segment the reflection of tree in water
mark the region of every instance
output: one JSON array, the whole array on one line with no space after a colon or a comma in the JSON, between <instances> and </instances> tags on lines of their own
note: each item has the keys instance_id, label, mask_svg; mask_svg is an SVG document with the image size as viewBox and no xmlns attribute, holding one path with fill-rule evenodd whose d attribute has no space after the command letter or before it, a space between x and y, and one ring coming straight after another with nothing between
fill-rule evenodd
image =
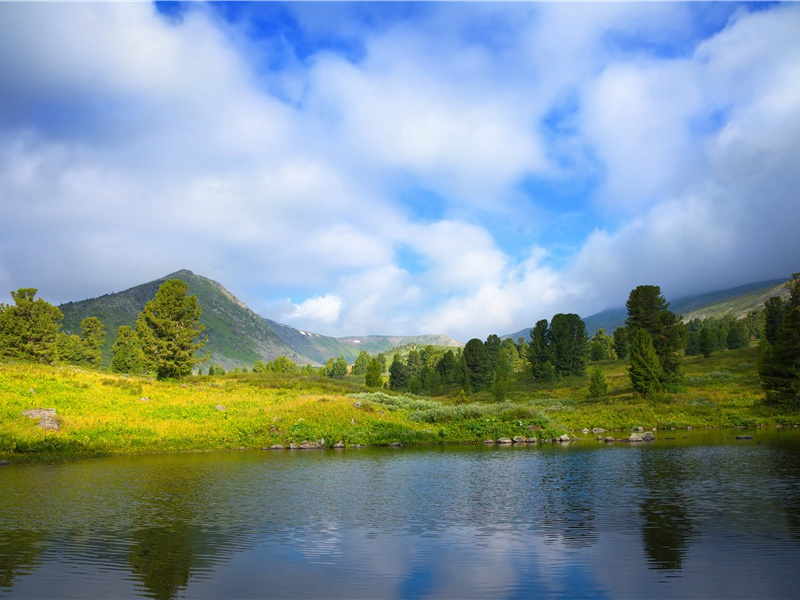
<instances>
[{"instance_id":1,"label":"reflection of tree in water","mask_svg":"<svg viewBox=\"0 0 800 600\"><path fill-rule=\"evenodd\" d=\"M197 568L197 557L206 554L204 550L208 543L202 532L194 523L194 516L203 511L205 499L203 478L194 476L191 469L182 469L165 460L165 468L150 468L143 471L137 489L136 508L131 516L131 545L128 555L128 562L135 580L143 586L145 595L160 600L170 600L187 587Z\"/></svg>"},{"instance_id":2,"label":"reflection of tree in water","mask_svg":"<svg viewBox=\"0 0 800 600\"><path fill-rule=\"evenodd\" d=\"M44 536L42 532L20 529L3 530L0 539L0 591L12 588L13 583L16 578L29 573L39 564L38 558L42 551L42 541Z\"/></svg>"},{"instance_id":3,"label":"reflection of tree in water","mask_svg":"<svg viewBox=\"0 0 800 600\"><path fill-rule=\"evenodd\" d=\"M134 577L144 585L147 595L158 600L169 600L177 596L178 592L188 585L196 557L195 547L199 540L193 540L191 528L185 521L178 519L174 526L162 526L136 529L132 534L132 547L128 558Z\"/></svg>"},{"instance_id":4,"label":"reflection of tree in water","mask_svg":"<svg viewBox=\"0 0 800 600\"><path fill-rule=\"evenodd\" d=\"M681 570L684 557L690 540L694 533L694 526L686 507L687 500L683 492L686 476L681 460L672 453L655 450L646 450L640 462L643 480L649 484L640 504L640 511L644 521L642 533L644 548L647 554L651 568L662 570Z\"/></svg>"},{"instance_id":5,"label":"reflection of tree in water","mask_svg":"<svg viewBox=\"0 0 800 600\"><path fill-rule=\"evenodd\" d=\"M682 561L687 549L689 539L692 535L692 523L688 517L687 511L679 504L680 496L673 496L668 499L659 498L659 495L651 495L642 501L640 509L644 518L643 533L644 547L653 568L667 570L680 570L682 566Z\"/></svg>"},{"instance_id":6,"label":"reflection of tree in water","mask_svg":"<svg viewBox=\"0 0 800 600\"><path fill-rule=\"evenodd\" d=\"M800 541L800 454L797 450L797 446L793 444L781 445L776 444L774 448L770 448L768 455L775 472L775 480L781 482L785 489L780 495L783 503L786 516L788 534L796 541Z\"/></svg>"},{"instance_id":7,"label":"reflection of tree in water","mask_svg":"<svg viewBox=\"0 0 800 600\"><path fill-rule=\"evenodd\" d=\"M597 483L587 455L572 455L562 456L560 451L543 462L543 470L536 495L537 527L541 527L545 532L546 540L558 540L567 547L577 548L590 546L597 542L596 521L595 488Z\"/></svg>"},{"instance_id":8,"label":"reflection of tree in water","mask_svg":"<svg viewBox=\"0 0 800 600\"><path fill-rule=\"evenodd\" d=\"M135 495L132 499L130 546L127 557L131 572L143 595L160 600L169 600L178 596L186 589L191 581L200 581L215 566L251 543L251 539L243 533L252 523L241 521L241 516L227 508L234 505L236 484L219 485L208 474L226 468L225 458L200 456L193 457L155 457L146 469L140 465Z\"/></svg>"}]
</instances>

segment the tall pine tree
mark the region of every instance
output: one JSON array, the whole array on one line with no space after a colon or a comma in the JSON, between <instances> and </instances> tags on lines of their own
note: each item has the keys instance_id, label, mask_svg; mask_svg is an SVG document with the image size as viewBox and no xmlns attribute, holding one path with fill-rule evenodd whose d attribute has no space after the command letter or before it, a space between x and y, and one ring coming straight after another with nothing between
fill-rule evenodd
<instances>
[{"instance_id":1,"label":"tall pine tree","mask_svg":"<svg viewBox=\"0 0 800 600\"><path fill-rule=\"evenodd\" d=\"M787 285L790 292L788 307L774 336L774 343L770 343L768 339L762 340L762 350L759 370L762 386L766 393L766 399L768 403L794 408L800 405L800 273L795 273Z\"/></svg>"},{"instance_id":2,"label":"tall pine tree","mask_svg":"<svg viewBox=\"0 0 800 600\"><path fill-rule=\"evenodd\" d=\"M194 354L205 344L206 338L198 338L206 327L199 322L201 310L194 295L187 295L188 285L181 280L173 279L165 282L160 286L153 299L147 303L137 319L136 333L148 367L154 371L159 379L178 378L190 375L194 366L208 357L198 357Z\"/></svg>"},{"instance_id":3,"label":"tall pine tree","mask_svg":"<svg viewBox=\"0 0 800 600\"><path fill-rule=\"evenodd\" d=\"M687 330L680 318L671 311L658 286L650 285L642 285L632 290L626 303L627 313L626 326L630 336L635 335L635 329L642 329L650 335L653 347L659 359L662 371L662 384L667 385L680 380L683 353L687 337Z\"/></svg>"}]
</instances>

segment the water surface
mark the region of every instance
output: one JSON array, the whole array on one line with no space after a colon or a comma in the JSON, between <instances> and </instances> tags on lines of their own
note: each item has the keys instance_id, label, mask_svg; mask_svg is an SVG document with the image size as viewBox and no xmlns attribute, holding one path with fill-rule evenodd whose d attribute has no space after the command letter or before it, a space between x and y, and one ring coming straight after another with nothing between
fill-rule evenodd
<instances>
[{"instance_id":1,"label":"water surface","mask_svg":"<svg viewBox=\"0 0 800 600\"><path fill-rule=\"evenodd\" d=\"M214 453L123 457L9 465L0 469L0 596L19 598L85 598L140 597L160 598L483 598L796 597L800 574L800 435L797 431L759 431L751 441L735 441L735 432L658 432L656 443L606 446L588 439L577 444L530 447L449 446L424 448Z\"/></svg>"}]
</instances>

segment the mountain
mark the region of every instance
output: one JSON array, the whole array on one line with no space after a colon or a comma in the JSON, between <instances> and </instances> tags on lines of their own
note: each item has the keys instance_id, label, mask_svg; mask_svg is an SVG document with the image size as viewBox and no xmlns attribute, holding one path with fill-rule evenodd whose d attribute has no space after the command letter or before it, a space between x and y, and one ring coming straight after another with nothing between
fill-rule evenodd
<instances>
[{"instance_id":1,"label":"mountain","mask_svg":"<svg viewBox=\"0 0 800 600\"><path fill-rule=\"evenodd\" d=\"M210 364L216 363L228 369L244 365L250 366L257 360L273 360L279 356L286 356L299 364L324 364L329 358L342 356L349 362L353 362L361 350L374 353L388 350L396 346L414 342L421 344L462 345L444 336L393 337L389 336L367 336L360 338L336 338L304 331L261 317L234 296L219 283L187 270L182 270L156 280L133 287L127 290L77 302L70 302L60 305L64 318L62 326L66 333L80 333L80 321L87 316L97 316L109 332L103 349L104 365L110 362L111 350L119 325L135 326L136 319L147 301L151 300L162 283L170 279L179 279L188 284L189 293L196 296L202 312L200 321L207 326L204 334L208 340L203 350L210 352Z\"/></svg>"},{"instance_id":2,"label":"mountain","mask_svg":"<svg viewBox=\"0 0 800 600\"><path fill-rule=\"evenodd\" d=\"M787 280L777 279L751 283L727 289L686 297L670 302L670 310L683 317L685 322L695 318L721 317L728 315L742 317L752 310L761 308L769 297L778 296L789 296L785 284ZM603 328L609 336L618 327L624 325L627 315L626 307L608 309L583 318L590 338L598 329ZM515 340L521 337L528 339L531 327L505 336Z\"/></svg>"}]
</instances>

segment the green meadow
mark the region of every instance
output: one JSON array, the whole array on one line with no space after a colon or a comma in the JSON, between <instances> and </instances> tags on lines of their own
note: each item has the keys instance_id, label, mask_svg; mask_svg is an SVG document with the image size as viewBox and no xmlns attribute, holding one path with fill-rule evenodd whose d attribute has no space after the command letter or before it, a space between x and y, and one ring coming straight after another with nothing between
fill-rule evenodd
<instances>
[{"instance_id":1,"label":"green meadow","mask_svg":"<svg viewBox=\"0 0 800 600\"><path fill-rule=\"evenodd\" d=\"M107 454L254 449L312 441L328 447L341 442L346 446L365 445L460 443L519 436L546 441L565 433L581 435L583 428L627 431L633 427L655 428L792 426L800 423L800 414L765 405L757 374L757 347L718 352L709 357L686 357L682 385L653 399L644 399L632 392L625 361L592 362L589 370L599 364L608 384L607 396L589 398L589 377L567 378L551 385L533 384L520 376L501 402L487 392L467 396L456 389L434 398L365 389L362 377L347 376L342 382L318 375L282 375L267 373L248 373L192 377L174 382L118 375L84 368L22 364L0 364L0 457ZM23 411L39 408L56 409L58 430L40 428L38 419L23 415Z\"/></svg>"}]
</instances>

